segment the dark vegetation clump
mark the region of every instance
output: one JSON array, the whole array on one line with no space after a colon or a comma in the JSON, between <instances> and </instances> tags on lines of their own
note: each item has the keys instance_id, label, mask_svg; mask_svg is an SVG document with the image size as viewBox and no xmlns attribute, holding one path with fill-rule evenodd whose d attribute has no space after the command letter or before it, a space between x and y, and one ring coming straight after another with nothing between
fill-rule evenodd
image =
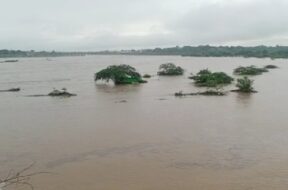
<instances>
[{"instance_id":1,"label":"dark vegetation clump","mask_svg":"<svg viewBox=\"0 0 288 190\"><path fill-rule=\"evenodd\" d=\"M18 62L18 60L6 60L3 62L9 63Z\"/></svg>"},{"instance_id":2,"label":"dark vegetation clump","mask_svg":"<svg viewBox=\"0 0 288 190\"><path fill-rule=\"evenodd\" d=\"M250 79L246 76L242 77L244 78L237 79L237 82L236 87L239 89L233 90L231 91L233 92L239 92L250 93L254 93L256 92L253 87L253 80Z\"/></svg>"},{"instance_id":3,"label":"dark vegetation clump","mask_svg":"<svg viewBox=\"0 0 288 190\"><path fill-rule=\"evenodd\" d=\"M44 51L36 51L32 50L27 51L13 50L0 50L0 58L5 58L12 57L10 58L25 57L46 57L69 56L99 55L163 55L172 55L202 57L246 57L269 58L273 59L282 58L288 59L288 46L256 46L252 47L234 46L218 46L203 45L199 46L185 46L179 47L179 46L163 48L145 49L134 50L122 51L111 51L85 52L66 52Z\"/></svg>"},{"instance_id":4,"label":"dark vegetation clump","mask_svg":"<svg viewBox=\"0 0 288 190\"><path fill-rule=\"evenodd\" d=\"M141 76L136 70L135 68L128 65L123 65L125 64L121 65L116 65L108 66L107 68L100 71L95 74L95 81L100 80L104 80L108 82L111 80L116 84L114 85L125 84L145 83L146 81L143 80Z\"/></svg>"},{"instance_id":5,"label":"dark vegetation clump","mask_svg":"<svg viewBox=\"0 0 288 190\"><path fill-rule=\"evenodd\" d=\"M144 49L129 51L124 53L122 52L104 52L102 53L111 54L116 53L120 54L137 55L179 55L183 56L204 57L246 57L269 58L273 59L282 58L288 58L288 46L257 46L253 47L233 46L219 46L202 45L198 46L186 46L178 47L180 46L164 48ZM1 51L0 54L1 57Z\"/></svg>"},{"instance_id":6,"label":"dark vegetation clump","mask_svg":"<svg viewBox=\"0 0 288 190\"><path fill-rule=\"evenodd\" d=\"M259 75L263 73L264 72L268 72L267 68L259 68L253 65L245 67L241 66L235 69L234 70L234 74L239 75Z\"/></svg>"},{"instance_id":7,"label":"dark vegetation clump","mask_svg":"<svg viewBox=\"0 0 288 190\"><path fill-rule=\"evenodd\" d=\"M275 69L279 67L275 65L274 65L267 65L263 68L268 69Z\"/></svg>"},{"instance_id":8,"label":"dark vegetation clump","mask_svg":"<svg viewBox=\"0 0 288 190\"><path fill-rule=\"evenodd\" d=\"M202 95L205 96L222 96L226 95L226 93L218 90L207 90L207 91L192 93L183 93L182 91L174 93L175 96L177 97L192 96Z\"/></svg>"},{"instance_id":9,"label":"dark vegetation clump","mask_svg":"<svg viewBox=\"0 0 288 190\"><path fill-rule=\"evenodd\" d=\"M167 63L165 64L161 64L159 68L158 75L162 75L171 76L183 75L184 73L184 69L179 66L174 65L176 64L171 63Z\"/></svg>"},{"instance_id":10,"label":"dark vegetation clump","mask_svg":"<svg viewBox=\"0 0 288 190\"><path fill-rule=\"evenodd\" d=\"M78 96L75 94L71 93L66 90L66 88L63 88L60 90L54 88L53 91L49 92L51 93L45 94L39 94L31 95L27 95L27 97L44 97L48 96L53 97L57 97L68 98L74 96Z\"/></svg>"},{"instance_id":11,"label":"dark vegetation clump","mask_svg":"<svg viewBox=\"0 0 288 190\"><path fill-rule=\"evenodd\" d=\"M69 92L67 92L66 88L62 88L61 90L54 89L53 91L48 94L48 96L50 96L54 97L52 96L57 97L57 96L60 97L67 97L76 96L76 94L73 94Z\"/></svg>"},{"instance_id":12,"label":"dark vegetation clump","mask_svg":"<svg viewBox=\"0 0 288 190\"><path fill-rule=\"evenodd\" d=\"M141 77L146 78L151 78L152 76L148 74L145 74Z\"/></svg>"},{"instance_id":13,"label":"dark vegetation clump","mask_svg":"<svg viewBox=\"0 0 288 190\"><path fill-rule=\"evenodd\" d=\"M189 78L194 80L196 85L199 86L211 87L215 87L219 85L223 85L230 84L234 79L225 73L223 72L214 72L214 73L208 70L209 69L205 69L200 71L194 76L189 77Z\"/></svg>"},{"instance_id":14,"label":"dark vegetation clump","mask_svg":"<svg viewBox=\"0 0 288 190\"><path fill-rule=\"evenodd\" d=\"M0 92L18 92L22 89L18 88L12 88L10 89L4 90L0 90Z\"/></svg>"}]
</instances>

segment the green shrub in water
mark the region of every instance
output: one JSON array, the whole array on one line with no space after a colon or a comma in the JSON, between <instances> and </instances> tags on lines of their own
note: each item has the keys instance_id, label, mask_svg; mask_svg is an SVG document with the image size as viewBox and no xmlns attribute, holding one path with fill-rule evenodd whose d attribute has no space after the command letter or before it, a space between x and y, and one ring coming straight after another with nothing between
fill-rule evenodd
<instances>
[{"instance_id":1,"label":"green shrub in water","mask_svg":"<svg viewBox=\"0 0 288 190\"><path fill-rule=\"evenodd\" d=\"M165 75L169 76L182 75L184 74L184 69L180 67L175 65L176 64L171 63L167 63L165 64L161 64L159 68L158 75Z\"/></svg>"},{"instance_id":2,"label":"green shrub in water","mask_svg":"<svg viewBox=\"0 0 288 190\"><path fill-rule=\"evenodd\" d=\"M241 66L235 69L234 70L234 74L239 75L259 75L263 73L263 72L267 72L269 71L265 68L259 68L255 66L251 65L253 66L249 66L245 67Z\"/></svg>"},{"instance_id":3,"label":"green shrub in water","mask_svg":"<svg viewBox=\"0 0 288 190\"><path fill-rule=\"evenodd\" d=\"M249 79L246 75L245 77L238 79L237 78L237 82L236 87L238 87L238 90L235 91L244 92L255 92L253 86L253 80Z\"/></svg>"},{"instance_id":4,"label":"green shrub in water","mask_svg":"<svg viewBox=\"0 0 288 190\"><path fill-rule=\"evenodd\" d=\"M95 74L95 81L100 80L106 80L107 82L111 80L117 85L120 84L130 84L139 83L143 83L147 82L143 80L141 76L136 70L135 68L128 65L123 65L125 64L121 65L116 65L108 66L107 68L100 71Z\"/></svg>"},{"instance_id":5,"label":"green shrub in water","mask_svg":"<svg viewBox=\"0 0 288 190\"><path fill-rule=\"evenodd\" d=\"M214 73L208 70L209 69L205 69L200 71L194 76L189 77L189 78L194 80L196 85L201 86L211 87L215 87L219 85L223 85L230 84L234 79L225 73L223 72L214 72Z\"/></svg>"}]
</instances>

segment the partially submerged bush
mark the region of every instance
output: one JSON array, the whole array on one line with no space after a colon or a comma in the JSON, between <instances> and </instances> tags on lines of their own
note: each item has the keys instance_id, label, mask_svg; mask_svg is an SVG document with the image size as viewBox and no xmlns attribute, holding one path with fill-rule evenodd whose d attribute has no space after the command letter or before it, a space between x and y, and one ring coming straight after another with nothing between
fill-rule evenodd
<instances>
[{"instance_id":1,"label":"partially submerged bush","mask_svg":"<svg viewBox=\"0 0 288 190\"><path fill-rule=\"evenodd\" d=\"M177 75L183 75L184 73L184 69L179 66L174 65L176 64L170 63L165 63L167 64L162 64L160 65L158 75L166 75L170 76Z\"/></svg>"},{"instance_id":2,"label":"partially submerged bush","mask_svg":"<svg viewBox=\"0 0 288 190\"><path fill-rule=\"evenodd\" d=\"M175 93L173 94L177 97L190 96L204 95L202 96L222 96L226 95L226 93L222 91L220 91L216 89L217 90L209 90L201 92L191 93L184 93L181 91Z\"/></svg>"},{"instance_id":3,"label":"partially submerged bush","mask_svg":"<svg viewBox=\"0 0 288 190\"><path fill-rule=\"evenodd\" d=\"M151 78L151 75L147 74L145 74L144 73L143 78Z\"/></svg>"},{"instance_id":4,"label":"partially submerged bush","mask_svg":"<svg viewBox=\"0 0 288 190\"><path fill-rule=\"evenodd\" d=\"M143 80L141 76L136 70L135 68L128 65L123 65L125 64L121 65L116 65L108 66L107 68L100 71L95 74L95 81L100 80L106 80L107 82L111 80L117 85L120 84L130 84L139 83L143 83L147 82Z\"/></svg>"},{"instance_id":5,"label":"partially submerged bush","mask_svg":"<svg viewBox=\"0 0 288 190\"><path fill-rule=\"evenodd\" d=\"M245 77L238 79L237 80L236 88L237 87L239 88L236 90L232 90L235 92L243 92L247 93L256 92L255 90L254 92L253 84L253 80L249 79L246 75Z\"/></svg>"},{"instance_id":6,"label":"partially submerged bush","mask_svg":"<svg viewBox=\"0 0 288 190\"><path fill-rule=\"evenodd\" d=\"M194 80L196 85L201 86L211 87L215 87L219 85L221 85L230 84L234 79L225 73L223 72L215 72L213 73L207 69L205 69L200 71L194 76L189 77L189 78Z\"/></svg>"},{"instance_id":7,"label":"partially submerged bush","mask_svg":"<svg viewBox=\"0 0 288 190\"><path fill-rule=\"evenodd\" d=\"M57 97L67 97L76 96L76 94L73 94L69 92L67 92L66 88L62 88L61 90L53 89L53 91L48 94L48 96Z\"/></svg>"},{"instance_id":8,"label":"partially submerged bush","mask_svg":"<svg viewBox=\"0 0 288 190\"><path fill-rule=\"evenodd\" d=\"M267 65L263 68L268 69L275 69L279 67L275 65L274 65Z\"/></svg>"},{"instance_id":9,"label":"partially submerged bush","mask_svg":"<svg viewBox=\"0 0 288 190\"><path fill-rule=\"evenodd\" d=\"M267 72L269 71L265 68L259 68L255 66L252 65L250 66L245 67L241 66L235 69L234 70L234 74L241 75L259 75L263 73L263 72Z\"/></svg>"}]
</instances>

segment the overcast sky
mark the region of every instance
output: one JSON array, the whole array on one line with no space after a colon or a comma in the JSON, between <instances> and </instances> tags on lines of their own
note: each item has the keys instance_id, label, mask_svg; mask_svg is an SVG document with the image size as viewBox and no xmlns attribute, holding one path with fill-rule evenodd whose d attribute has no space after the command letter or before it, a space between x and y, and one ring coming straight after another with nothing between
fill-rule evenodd
<instances>
[{"instance_id":1,"label":"overcast sky","mask_svg":"<svg viewBox=\"0 0 288 190\"><path fill-rule=\"evenodd\" d=\"M82 51L89 50L120 49L143 48L206 44L217 45L288 45L288 0L0 0L1 5L0 18L0 49L47 50L69 51L74 50Z\"/></svg>"}]
</instances>

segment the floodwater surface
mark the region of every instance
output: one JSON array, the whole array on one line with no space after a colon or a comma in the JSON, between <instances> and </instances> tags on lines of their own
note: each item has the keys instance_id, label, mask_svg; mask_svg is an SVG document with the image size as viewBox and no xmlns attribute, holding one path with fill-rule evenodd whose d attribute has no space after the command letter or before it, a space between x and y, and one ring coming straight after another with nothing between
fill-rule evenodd
<instances>
[{"instance_id":1,"label":"floodwater surface","mask_svg":"<svg viewBox=\"0 0 288 190\"><path fill-rule=\"evenodd\" d=\"M7 89L20 86L22 92L0 92L0 176L6 176L10 169L18 170L36 161L35 167L31 171L46 171L52 173L36 176L30 180L36 189L52 190L174 190L286 190L288 186L288 127L287 123L288 91L288 69L287 60L231 58L200 58L165 56L86 56L82 57L60 57L51 59L39 58L21 58L17 63L0 63L0 89ZM208 68L214 71L223 71L232 74L234 68L252 64L258 66L274 64L280 67L260 76L253 77L255 88L259 92L251 95L231 93L223 97L209 97L201 96L177 98L172 95L177 91L196 92L203 89L194 86L192 81L186 78L192 73ZM94 83L94 73L112 64L128 64L134 66L142 74L153 74L146 84L122 86L114 86L110 84ZM159 64L172 62L183 67L186 71L185 76L175 77L156 77ZM60 89L65 86L69 91L79 96L68 98L46 97L29 97L25 95L47 94L54 88ZM235 83L225 88L225 90L234 89Z\"/></svg>"}]
</instances>

